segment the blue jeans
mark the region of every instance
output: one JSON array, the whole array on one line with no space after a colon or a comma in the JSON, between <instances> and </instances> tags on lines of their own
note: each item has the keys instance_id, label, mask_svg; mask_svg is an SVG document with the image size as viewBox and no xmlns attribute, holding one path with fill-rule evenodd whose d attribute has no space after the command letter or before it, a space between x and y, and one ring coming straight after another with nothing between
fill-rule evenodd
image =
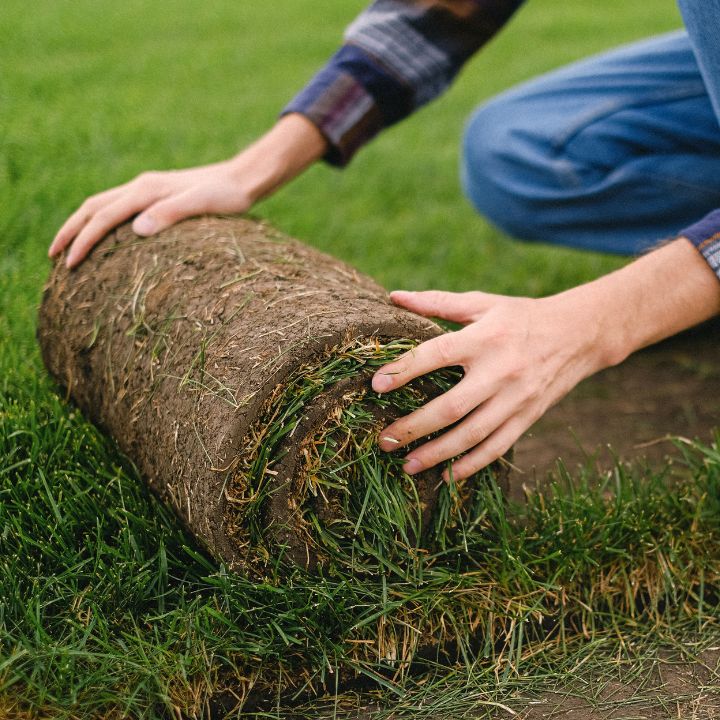
<instances>
[{"instance_id":1,"label":"blue jeans","mask_svg":"<svg viewBox=\"0 0 720 720\"><path fill-rule=\"evenodd\" d=\"M687 30L640 42L576 63L506 92L480 108L469 121L464 138L462 176L465 191L476 208L500 228L515 237L622 254L634 254L674 235L720 205L720 42L716 39L720 21L720 0L680 0Z\"/></svg>"}]
</instances>

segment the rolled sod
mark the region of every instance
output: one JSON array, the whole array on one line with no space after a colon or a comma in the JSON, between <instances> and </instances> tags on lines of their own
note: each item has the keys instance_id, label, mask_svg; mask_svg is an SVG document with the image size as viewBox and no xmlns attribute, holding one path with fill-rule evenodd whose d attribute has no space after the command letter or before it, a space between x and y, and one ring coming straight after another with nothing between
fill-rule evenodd
<instances>
[{"instance_id":1,"label":"rolled sod","mask_svg":"<svg viewBox=\"0 0 720 720\"><path fill-rule=\"evenodd\" d=\"M401 567L454 542L453 535L479 512L475 498L479 477L449 485L441 481L439 468L411 478L401 471L402 458L377 449L378 432L394 418L406 414L453 385L462 376L457 368L438 371L384 396L373 392L369 381L375 369L443 331L433 322L393 306L381 286L342 262L278 233L266 224L243 219L210 217L186 221L151 238L140 238L126 225L113 232L78 269L69 272L61 261L55 265L44 292L37 332L46 366L84 413L112 436L156 494L173 508L188 529L213 556L244 575L268 577L289 566L326 574L377 573L379 568Z\"/></svg>"}]
</instances>

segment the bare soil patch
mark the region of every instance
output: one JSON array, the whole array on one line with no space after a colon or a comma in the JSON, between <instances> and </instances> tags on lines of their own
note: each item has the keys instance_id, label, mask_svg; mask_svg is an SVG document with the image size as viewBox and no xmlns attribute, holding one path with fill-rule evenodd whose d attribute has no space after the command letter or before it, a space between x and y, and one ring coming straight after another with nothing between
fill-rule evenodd
<instances>
[{"instance_id":1,"label":"bare soil patch","mask_svg":"<svg viewBox=\"0 0 720 720\"><path fill-rule=\"evenodd\" d=\"M694 663L661 656L638 672L623 672L622 668L614 668L603 676L585 676L553 688L537 699L529 701L526 709L517 716L523 720L544 720L552 718L559 720L714 720L720 717L720 652L715 648L702 652Z\"/></svg>"},{"instance_id":2,"label":"bare soil patch","mask_svg":"<svg viewBox=\"0 0 720 720\"><path fill-rule=\"evenodd\" d=\"M511 480L511 497L521 501L525 487L542 487L561 462L572 473L580 466L594 466L602 473L618 462L639 462L658 469L681 455L672 436L709 442L720 420L720 320L716 320L634 354L623 363L586 380L541 419L515 446L515 470ZM554 718L572 720L671 720L713 720L720 717L720 653L714 649L702 653L696 663L659 658L641 673L626 677L621 670L609 667L606 675L571 679L529 702L519 716L524 720Z\"/></svg>"}]
</instances>

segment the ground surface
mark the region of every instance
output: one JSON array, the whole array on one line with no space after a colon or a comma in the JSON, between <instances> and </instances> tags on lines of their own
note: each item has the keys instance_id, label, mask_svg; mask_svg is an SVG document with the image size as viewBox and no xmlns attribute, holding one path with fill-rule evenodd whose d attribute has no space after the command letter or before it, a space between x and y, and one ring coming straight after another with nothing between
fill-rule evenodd
<instances>
[{"instance_id":1,"label":"ground surface","mask_svg":"<svg viewBox=\"0 0 720 720\"><path fill-rule=\"evenodd\" d=\"M574 682L566 682L541 696L528 702L527 708L518 715L523 720L543 720L553 718L557 720L667 720L674 718L681 720L715 720L720 717L720 675L717 650L703 653L696 663L671 662L666 659L660 659L640 675L628 680L621 671L613 676L581 678Z\"/></svg>"},{"instance_id":2,"label":"ground surface","mask_svg":"<svg viewBox=\"0 0 720 720\"><path fill-rule=\"evenodd\" d=\"M720 323L713 322L636 354L619 366L607 370L584 382L545 415L516 445L514 461L518 469L511 478L511 494L518 502L523 500L526 488L541 488L561 462L571 473L588 466L605 473L618 462L641 462L660 471L682 454L672 438L698 439L707 443L720 415ZM696 663L668 662L666 657L648 665L640 676L629 679L622 671L564 682L530 702L520 716L525 720L553 718L572 720L664 720L668 718L711 720L720 717L720 674L718 650L703 653Z\"/></svg>"},{"instance_id":3,"label":"ground surface","mask_svg":"<svg viewBox=\"0 0 720 720\"><path fill-rule=\"evenodd\" d=\"M221 0L206 5L180 0L154 5L141 1L80 0L68 3L4 1L0 13L0 555L0 712L11 718L29 705L43 717L92 718L118 707L116 716L173 718L217 678L204 674L204 656L225 656L236 650L226 623L242 618L252 625L247 600L220 571L198 556L175 522L147 496L129 464L60 398L42 369L34 338L36 309L48 268L44 252L58 225L89 194L128 180L143 170L182 167L227 157L263 131L283 105L337 45L342 29L365 3L361 0L255 3ZM620 43L680 26L673 0L558 3L553 0L532 0L498 39L469 66L446 98L377 140L342 174L320 166L256 210L283 230L353 264L388 287L484 290L537 296L561 290L619 266L625 259L513 242L476 217L461 194L457 177L458 146L464 120L481 99L535 74ZM616 639L601 638L607 659L585 647L564 665L524 648L523 665L461 678L443 695L390 697L389 710L412 717L458 717L465 711L477 714L491 702L506 703L530 718L711 718L717 710L716 654L697 654L717 645L716 595L702 602L714 557L707 555L707 573L687 575L687 618L679 626L619 624ZM566 428L572 426L587 451L610 441L625 458L634 446L673 433L706 440L717 416L717 330L695 339L648 352L586 384L550 414L518 448L517 462L526 472L523 480L542 475L560 453L571 468L581 459ZM665 646L673 636L685 651L701 636L692 664L658 675L649 650L637 657L626 643L648 639ZM648 528L651 537L664 537L669 585L684 576L675 561L672 519ZM704 483L720 467L720 455L710 449L693 470ZM720 547L720 532L709 515L699 551ZM665 444L642 449L653 455L655 477L663 476ZM595 545L577 561L591 568ZM581 522L585 506L562 511ZM679 554L683 563L698 557Z\"/></svg>"}]
</instances>

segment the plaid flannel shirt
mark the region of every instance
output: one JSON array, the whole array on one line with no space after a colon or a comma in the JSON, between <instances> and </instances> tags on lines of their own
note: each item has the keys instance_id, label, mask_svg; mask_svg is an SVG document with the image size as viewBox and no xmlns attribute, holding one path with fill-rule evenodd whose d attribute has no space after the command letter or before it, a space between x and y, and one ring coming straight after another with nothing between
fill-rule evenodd
<instances>
[{"instance_id":1,"label":"plaid flannel shirt","mask_svg":"<svg viewBox=\"0 0 720 720\"><path fill-rule=\"evenodd\" d=\"M300 113L316 124L330 145L325 160L340 167L346 165L357 150L380 131L402 119L443 92L450 84L465 62L502 27L524 0L375 0L346 30L343 45L309 83L283 110L283 114ZM720 277L720 209L681 232L697 247L716 274Z\"/></svg>"}]
</instances>

